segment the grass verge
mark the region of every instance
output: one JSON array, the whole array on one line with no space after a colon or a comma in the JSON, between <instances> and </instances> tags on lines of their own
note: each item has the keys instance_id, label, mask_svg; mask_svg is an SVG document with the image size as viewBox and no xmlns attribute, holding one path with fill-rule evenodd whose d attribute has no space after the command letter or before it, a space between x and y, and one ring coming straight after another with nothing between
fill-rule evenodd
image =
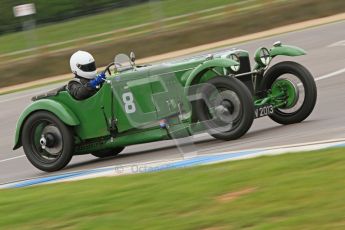
<instances>
[{"instance_id":1,"label":"grass verge","mask_svg":"<svg viewBox=\"0 0 345 230\"><path fill-rule=\"evenodd\" d=\"M46 45L54 43L64 42L68 40L79 39L88 36L95 35L142 24L148 23L167 18L195 12L211 8L238 2L240 0L214 0L210 1L206 0L164 0L162 1L154 1L124 8L116 9L109 12L97 14L90 16L86 16L76 19L44 26L38 28L31 31L21 32L5 35L0 37L0 53L6 53L23 50L23 49L32 48L33 45L38 46ZM27 41L28 37L30 39L36 39L33 41Z\"/></svg>"},{"instance_id":2,"label":"grass verge","mask_svg":"<svg viewBox=\"0 0 345 230\"><path fill-rule=\"evenodd\" d=\"M185 169L118 177L92 179L83 181L0 191L0 228L5 229L45 229L49 228L66 229L241 229L343 229L345 225L344 218L345 206L344 202L345 182L345 150L340 148L308 153L283 155L272 157L264 157Z\"/></svg>"},{"instance_id":3,"label":"grass verge","mask_svg":"<svg viewBox=\"0 0 345 230\"><path fill-rule=\"evenodd\" d=\"M344 11L345 1L308 0L300 1L286 2L283 4L253 12L244 14L234 15L230 14L220 20L212 20L206 23L196 24L192 24L182 29L153 33L115 42L90 46L80 45L79 49L91 51L96 58L98 66L103 66L108 64L113 58L115 54L123 52L128 53L132 50L136 52L138 59L196 46L256 32L294 23L327 16ZM9 86L67 73L69 72L69 66L68 62L72 51L50 55L45 55L34 58L28 61L20 61L14 65L18 68L13 68L13 65L1 65L0 87Z\"/></svg>"}]
</instances>

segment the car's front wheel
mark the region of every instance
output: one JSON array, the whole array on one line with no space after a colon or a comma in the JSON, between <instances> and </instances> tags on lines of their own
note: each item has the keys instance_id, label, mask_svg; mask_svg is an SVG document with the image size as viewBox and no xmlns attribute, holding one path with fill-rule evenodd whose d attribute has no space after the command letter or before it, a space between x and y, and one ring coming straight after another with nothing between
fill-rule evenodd
<instances>
[{"instance_id":1,"label":"car's front wheel","mask_svg":"<svg viewBox=\"0 0 345 230\"><path fill-rule=\"evenodd\" d=\"M28 117L23 126L21 140L25 153L29 161L37 168L43 171L50 172L59 170L65 167L70 161L74 152L74 140L71 128L67 126L58 118L52 113L45 111L40 111L34 113Z\"/></svg>"},{"instance_id":2,"label":"car's front wheel","mask_svg":"<svg viewBox=\"0 0 345 230\"><path fill-rule=\"evenodd\" d=\"M285 61L277 64L270 68L266 73L264 77L264 90L274 93L281 93L285 103L274 109L274 113L269 117L274 121L281 124L291 124L300 122L306 119L312 112L315 106L317 98L317 90L314 78L310 72L303 66L297 63L289 61Z\"/></svg>"}]
</instances>

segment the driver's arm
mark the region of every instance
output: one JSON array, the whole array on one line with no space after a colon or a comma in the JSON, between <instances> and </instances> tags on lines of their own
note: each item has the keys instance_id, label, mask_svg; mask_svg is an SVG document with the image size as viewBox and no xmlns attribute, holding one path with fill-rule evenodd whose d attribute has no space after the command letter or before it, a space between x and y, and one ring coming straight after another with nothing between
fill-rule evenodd
<instances>
[{"instance_id":1,"label":"driver's arm","mask_svg":"<svg viewBox=\"0 0 345 230\"><path fill-rule=\"evenodd\" d=\"M83 84L82 82L78 82L78 81L73 80L69 82L67 87L68 91L71 95L71 96L77 100L83 100L88 98L95 94L97 91L97 90L92 88L88 83Z\"/></svg>"},{"instance_id":2,"label":"driver's arm","mask_svg":"<svg viewBox=\"0 0 345 230\"><path fill-rule=\"evenodd\" d=\"M76 99L78 100L82 100L87 98L93 95L97 90L103 83L105 80L106 76L104 72L103 72L99 74L95 77L95 78L89 81L85 79L81 78L76 78L72 80L68 83L67 89L72 96Z\"/></svg>"}]
</instances>

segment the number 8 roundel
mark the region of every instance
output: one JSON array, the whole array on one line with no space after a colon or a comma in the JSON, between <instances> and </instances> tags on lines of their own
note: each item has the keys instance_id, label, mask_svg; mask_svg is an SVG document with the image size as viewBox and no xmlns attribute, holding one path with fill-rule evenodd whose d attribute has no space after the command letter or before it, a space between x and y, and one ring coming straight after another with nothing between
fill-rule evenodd
<instances>
[{"instance_id":1,"label":"number 8 roundel","mask_svg":"<svg viewBox=\"0 0 345 230\"><path fill-rule=\"evenodd\" d=\"M133 94L131 92L127 92L122 95L122 99L125 107L125 112L128 114L133 113L137 110L136 109L134 102Z\"/></svg>"}]
</instances>

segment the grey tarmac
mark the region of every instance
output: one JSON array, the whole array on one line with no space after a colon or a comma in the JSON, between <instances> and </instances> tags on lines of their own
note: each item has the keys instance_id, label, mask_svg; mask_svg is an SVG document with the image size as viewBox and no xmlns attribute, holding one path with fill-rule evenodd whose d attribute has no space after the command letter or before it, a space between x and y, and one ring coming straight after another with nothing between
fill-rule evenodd
<instances>
[{"instance_id":1,"label":"grey tarmac","mask_svg":"<svg viewBox=\"0 0 345 230\"><path fill-rule=\"evenodd\" d=\"M201 135L187 139L192 143L176 148L176 143L187 140L167 141L131 146L127 148L123 153L116 157L105 159L97 159L90 155L75 156L67 167L62 171L49 174L38 170L29 163L25 156L22 148L16 151L12 150L16 122L22 111L30 102L30 97L62 84L56 84L5 95L0 96L0 184L31 178L58 174L72 171L124 164L132 164L149 161L173 159L182 156L181 151L194 151L198 154L203 154L211 152L218 152L242 150L246 149L285 145L341 138L345 138L345 21L342 21L317 27L248 42L205 52L209 53L234 47L248 50L252 56L255 49L261 46L269 47L276 41L301 47L307 51L308 55L295 58L279 57L274 61L291 60L298 62L304 65L310 70L317 81L318 93L318 100L314 111L308 119L302 123L285 126L279 125L266 117L255 120L253 125L247 134L238 140L226 142L215 139L207 135Z\"/></svg>"}]
</instances>

